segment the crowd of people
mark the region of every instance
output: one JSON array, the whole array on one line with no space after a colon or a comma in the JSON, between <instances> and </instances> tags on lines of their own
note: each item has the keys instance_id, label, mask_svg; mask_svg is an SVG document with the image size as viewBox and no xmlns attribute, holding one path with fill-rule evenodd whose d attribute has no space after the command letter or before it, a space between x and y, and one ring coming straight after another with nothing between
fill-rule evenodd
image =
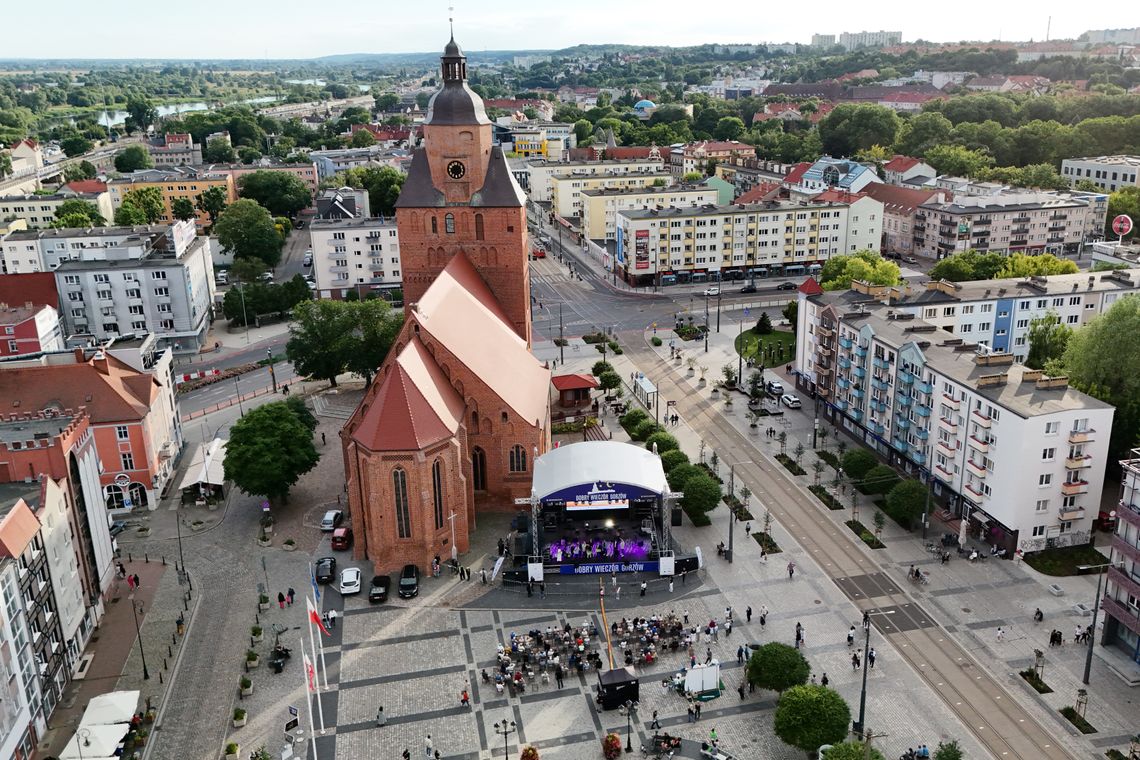
<instances>
[{"instance_id":1,"label":"crowd of people","mask_svg":"<svg viewBox=\"0 0 1140 760\"><path fill-rule=\"evenodd\" d=\"M643 561L653 552L653 542L648 534L640 532L636 536L628 537L623 530L606 530L597 532L591 536L583 536L580 531L576 536L565 536L546 545L545 552L553 562L560 564L588 561Z\"/></svg>"},{"instance_id":2,"label":"crowd of people","mask_svg":"<svg viewBox=\"0 0 1140 760\"><path fill-rule=\"evenodd\" d=\"M497 644L496 671L493 676L484 669L481 674L484 683L494 683L497 691L502 694L505 686L513 691L525 692L527 682L539 678L548 684L552 674L557 686L561 689L567 671L581 673L591 668L601 668L602 660L597 648L597 632L592 622L586 619L580 627L573 627L568 621L562 629L550 625L544 629L533 629L525 634L510 632L507 643Z\"/></svg>"}]
</instances>

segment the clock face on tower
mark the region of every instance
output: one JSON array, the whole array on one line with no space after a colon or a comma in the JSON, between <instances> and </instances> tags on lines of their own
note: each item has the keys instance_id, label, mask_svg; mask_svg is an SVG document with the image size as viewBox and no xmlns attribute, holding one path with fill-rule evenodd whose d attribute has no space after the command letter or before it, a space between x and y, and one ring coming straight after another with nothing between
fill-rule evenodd
<instances>
[{"instance_id":1,"label":"clock face on tower","mask_svg":"<svg viewBox=\"0 0 1140 760\"><path fill-rule=\"evenodd\" d=\"M459 161L452 161L447 164L446 170L449 177L455 180L463 179L466 170L464 164Z\"/></svg>"}]
</instances>

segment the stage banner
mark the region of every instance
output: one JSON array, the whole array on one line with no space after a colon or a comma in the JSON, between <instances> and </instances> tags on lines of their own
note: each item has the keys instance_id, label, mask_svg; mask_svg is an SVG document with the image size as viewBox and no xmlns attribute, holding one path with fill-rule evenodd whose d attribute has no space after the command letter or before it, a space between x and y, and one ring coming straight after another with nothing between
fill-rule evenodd
<instances>
[{"instance_id":1,"label":"stage banner","mask_svg":"<svg viewBox=\"0 0 1140 760\"><path fill-rule=\"evenodd\" d=\"M532 557L528 559L527 567L529 579L535 582L542 582L544 579L544 567L540 558Z\"/></svg>"},{"instance_id":2,"label":"stage banner","mask_svg":"<svg viewBox=\"0 0 1140 760\"><path fill-rule=\"evenodd\" d=\"M663 576L670 576L674 575L675 559L671 554L661 556L660 561L659 575Z\"/></svg>"},{"instance_id":3,"label":"stage banner","mask_svg":"<svg viewBox=\"0 0 1140 760\"><path fill-rule=\"evenodd\" d=\"M607 574L617 572L621 573L636 572L657 572L659 568L659 561L646 561L642 562L592 563L573 565L557 565L559 574L574 575Z\"/></svg>"},{"instance_id":4,"label":"stage banner","mask_svg":"<svg viewBox=\"0 0 1140 760\"><path fill-rule=\"evenodd\" d=\"M564 506L568 513L591 510L616 509L627 509L632 501L637 502L641 500L656 500L659 494L641 487L625 484L602 481L593 481L574 486L549 494L542 499L543 506Z\"/></svg>"}]
</instances>

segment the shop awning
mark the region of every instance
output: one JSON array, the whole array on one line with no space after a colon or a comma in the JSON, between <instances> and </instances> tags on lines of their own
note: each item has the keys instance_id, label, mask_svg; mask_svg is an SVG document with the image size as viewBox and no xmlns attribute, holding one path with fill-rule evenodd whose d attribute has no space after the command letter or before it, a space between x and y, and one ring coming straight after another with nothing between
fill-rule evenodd
<instances>
[{"instance_id":1,"label":"shop awning","mask_svg":"<svg viewBox=\"0 0 1140 760\"><path fill-rule=\"evenodd\" d=\"M95 697L90 700L80 722L80 726L86 726L121 723L129 723L136 711L140 696L140 690L119 691L103 694Z\"/></svg>"},{"instance_id":2,"label":"shop awning","mask_svg":"<svg viewBox=\"0 0 1140 760\"><path fill-rule=\"evenodd\" d=\"M220 486L224 483L224 463L227 441L219 438L215 438L207 444L198 443L192 445L188 458L189 463L186 472L178 486L179 490L195 487L201 484Z\"/></svg>"},{"instance_id":3,"label":"shop awning","mask_svg":"<svg viewBox=\"0 0 1140 760\"><path fill-rule=\"evenodd\" d=\"M129 725L124 723L116 723L108 725L101 725L81 726L59 755L60 760L77 760L91 758L109 758L115 756L116 751L129 730Z\"/></svg>"}]
</instances>

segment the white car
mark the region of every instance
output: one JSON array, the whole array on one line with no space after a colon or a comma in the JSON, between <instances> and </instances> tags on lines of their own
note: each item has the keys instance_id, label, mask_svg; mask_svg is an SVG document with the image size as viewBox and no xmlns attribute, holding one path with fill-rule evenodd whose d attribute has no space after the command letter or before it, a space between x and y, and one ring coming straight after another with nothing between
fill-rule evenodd
<instances>
[{"instance_id":1,"label":"white car","mask_svg":"<svg viewBox=\"0 0 1140 760\"><path fill-rule=\"evenodd\" d=\"M313 255L311 249L305 252L303 259L303 266L308 267L312 265L313 261Z\"/></svg>"},{"instance_id":2,"label":"white car","mask_svg":"<svg viewBox=\"0 0 1140 760\"><path fill-rule=\"evenodd\" d=\"M343 570L341 574L339 586L339 592L344 595L359 593L361 590L361 581L362 575L359 569L350 567Z\"/></svg>"},{"instance_id":3,"label":"white car","mask_svg":"<svg viewBox=\"0 0 1140 760\"><path fill-rule=\"evenodd\" d=\"M787 407L793 409L801 408L801 402L799 398L792 394L783 394L780 398L782 403Z\"/></svg>"},{"instance_id":4,"label":"white car","mask_svg":"<svg viewBox=\"0 0 1140 760\"><path fill-rule=\"evenodd\" d=\"M719 286L713 286L704 290L704 296L715 296L719 295L720 291Z\"/></svg>"}]
</instances>

